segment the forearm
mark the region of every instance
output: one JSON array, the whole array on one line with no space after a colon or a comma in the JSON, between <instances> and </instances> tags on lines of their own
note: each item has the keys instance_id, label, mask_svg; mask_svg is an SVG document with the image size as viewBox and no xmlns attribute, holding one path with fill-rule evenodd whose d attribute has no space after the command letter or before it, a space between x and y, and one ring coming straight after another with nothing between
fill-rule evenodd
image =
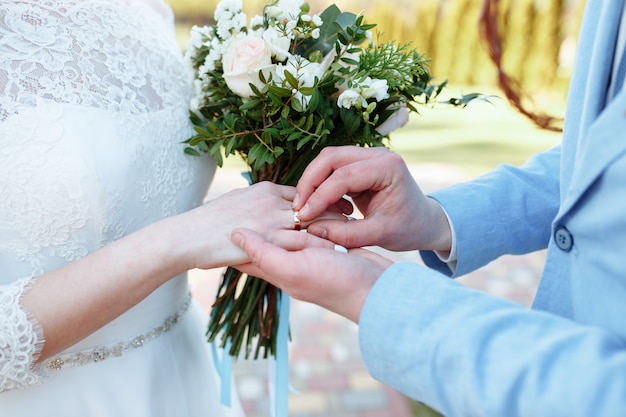
<instances>
[{"instance_id":1,"label":"forearm","mask_svg":"<svg viewBox=\"0 0 626 417\"><path fill-rule=\"evenodd\" d=\"M555 148L551 150L537 155L521 168L506 165L502 165L492 172L475 180L443 189L430 195L443 206L450 217L455 230L458 259L455 277L477 269L504 254L522 254L545 248L550 238L550 226L559 206L559 178L560 148ZM432 253L423 253L422 256L427 264L441 272L450 274Z\"/></svg>"},{"instance_id":2,"label":"forearm","mask_svg":"<svg viewBox=\"0 0 626 417\"><path fill-rule=\"evenodd\" d=\"M186 270L187 266L177 254L177 250L171 247L176 241L164 238L163 232L168 228L173 227L172 220L168 219L129 235L79 260L40 276L22 298L22 306L42 327L45 340L40 360L62 351L111 321L138 303L167 280Z\"/></svg>"},{"instance_id":3,"label":"forearm","mask_svg":"<svg viewBox=\"0 0 626 417\"><path fill-rule=\"evenodd\" d=\"M360 334L363 356L368 368L376 378L414 398L430 405L447 415L505 415L514 417L619 415L626 406L623 390L626 386L626 346L622 339L599 328L584 326L546 313L528 310L510 302L465 287L434 272L413 264L403 263L388 269L374 286L365 304L360 321Z\"/></svg>"}]
</instances>

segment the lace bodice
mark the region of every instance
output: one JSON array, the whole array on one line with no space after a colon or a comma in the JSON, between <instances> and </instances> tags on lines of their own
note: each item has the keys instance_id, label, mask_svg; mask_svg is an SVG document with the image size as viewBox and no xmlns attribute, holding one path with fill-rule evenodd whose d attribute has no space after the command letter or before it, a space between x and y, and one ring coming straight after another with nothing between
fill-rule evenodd
<instances>
[{"instance_id":1,"label":"lace bodice","mask_svg":"<svg viewBox=\"0 0 626 417\"><path fill-rule=\"evenodd\" d=\"M39 97L59 102L85 105L113 111L136 114L154 111L180 103L186 91L180 87L186 80L181 72L180 61L171 57L177 47L163 30L164 20L169 21L172 15L165 17L141 0L97 0L93 1L49 0L0 1L0 93L0 117L3 121L8 115L17 113L22 106L32 107Z\"/></svg>"},{"instance_id":2,"label":"lace bodice","mask_svg":"<svg viewBox=\"0 0 626 417\"><path fill-rule=\"evenodd\" d=\"M191 135L188 113L191 74L184 62L174 34L172 13L160 0L0 0L0 301L5 304L0 306L0 391L35 382L39 377L27 372L42 340L36 328L18 308L25 278L37 276L80 258L101 247L156 220L184 211L200 203L215 167L206 160L184 155L182 141ZM21 381L6 380L9 375L21 375Z\"/></svg>"}]
</instances>

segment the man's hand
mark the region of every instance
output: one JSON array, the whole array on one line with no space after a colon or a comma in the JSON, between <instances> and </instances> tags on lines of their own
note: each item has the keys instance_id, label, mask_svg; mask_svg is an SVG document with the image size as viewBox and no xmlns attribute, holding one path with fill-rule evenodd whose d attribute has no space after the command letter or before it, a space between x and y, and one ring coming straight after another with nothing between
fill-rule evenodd
<instances>
[{"instance_id":1,"label":"man's hand","mask_svg":"<svg viewBox=\"0 0 626 417\"><path fill-rule=\"evenodd\" d=\"M314 303L343 316L357 323L367 295L377 279L393 262L365 249L353 249L348 253L331 242L303 232L290 231L275 232L271 243L261 235L249 229L236 229L232 236L233 242L245 251L251 260L248 264L236 266L241 271L251 275L260 277L283 290L292 297L304 301Z\"/></svg>"},{"instance_id":2,"label":"man's hand","mask_svg":"<svg viewBox=\"0 0 626 417\"><path fill-rule=\"evenodd\" d=\"M350 196L365 218L350 222L322 221L313 222L308 229L309 233L325 238L349 248L368 246L380 246L390 250L401 251L421 249L449 251L451 246L450 228L444 212L437 202L425 196L411 175L402 157L383 148L366 148L346 146L325 148L317 158L307 167L297 186L293 206L302 221L312 221L330 206L340 207L345 214L352 214L352 207L343 197Z\"/></svg>"}]
</instances>

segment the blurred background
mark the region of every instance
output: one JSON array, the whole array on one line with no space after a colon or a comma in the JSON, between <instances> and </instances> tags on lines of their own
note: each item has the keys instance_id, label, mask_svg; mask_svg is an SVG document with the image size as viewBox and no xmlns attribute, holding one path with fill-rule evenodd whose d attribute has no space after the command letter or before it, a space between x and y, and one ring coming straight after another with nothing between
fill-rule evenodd
<instances>
[{"instance_id":1,"label":"blurred background","mask_svg":"<svg viewBox=\"0 0 626 417\"><path fill-rule=\"evenodd\" d=\"M500 163L521 164L533 153L552 147L560 141L559 120L563 117L565 100L573 63L578 30L585 0L500 0L495 19L502 43L500 68L491 60L489 51L497 50L498 45L488 44L481 36L483 0L344 0L335 2L342 10L363 14L366 21L377 24L375 31L382 39L410 43L429 58L431 71L436 81L448 80L447 95L480 92L494 97L487 102L476 102L463 109L439 108L425 109L413 116L406 127L391 134L391 149L403 156L424 192L429 192L456 182L467 181L488 171ZM289 395L289 416L294 417L420 417L438 415L431 410L382 385L369 376L360 356L357 326L314 306L294 301L291 314L292 340L290 347L290 381L295 391ZM467 285L514 301L524 306L530 306L543 267L544 251L526 255L504 257L459 280ZM235 364L236 379L240 397L249 417L269 416L271 362L238 360ZM166 0L175 12L180 45L184 50L191 26L213 24L213 13L219 0ZM233 156L217 174L210 190L209 198L247 184L240 174L246 167ZM221 271L193 271L191 276L194 296L210 309ZM249 18L262 12L266 0L244 0L244 10ZM380 252L396 260L422 261L415 252L394 253ZM319 12L334 2L325 0L310 0L311 13ZM550 119L552 130L542 129L531 119L536 115ZM519 93L520 100L513 104L506 98L509 90ZM504 85L498 80L503 70L509 77Z\"/></svg>"}]
</instances>

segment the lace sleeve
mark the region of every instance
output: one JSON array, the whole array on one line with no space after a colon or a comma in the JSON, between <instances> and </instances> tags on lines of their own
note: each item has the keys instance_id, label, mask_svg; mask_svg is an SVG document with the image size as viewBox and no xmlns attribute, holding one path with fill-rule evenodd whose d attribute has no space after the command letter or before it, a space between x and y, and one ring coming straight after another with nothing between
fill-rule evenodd
<instances>
[{"instance_id":1,"label":"lace sleeve","mask_svg":"<svg viewBox=\"0 0 626 417\"><path fill-rule=\"evenodd\" d=\"M32 278L25 278L8 285L0 286L0 393L26 386L37 384L42 380L43 376L34 370L34 364L40 353L44 343L43 332L39 325L22 307L20 303L22 296L33 283Z\"/></svg>"}]
</instances>

